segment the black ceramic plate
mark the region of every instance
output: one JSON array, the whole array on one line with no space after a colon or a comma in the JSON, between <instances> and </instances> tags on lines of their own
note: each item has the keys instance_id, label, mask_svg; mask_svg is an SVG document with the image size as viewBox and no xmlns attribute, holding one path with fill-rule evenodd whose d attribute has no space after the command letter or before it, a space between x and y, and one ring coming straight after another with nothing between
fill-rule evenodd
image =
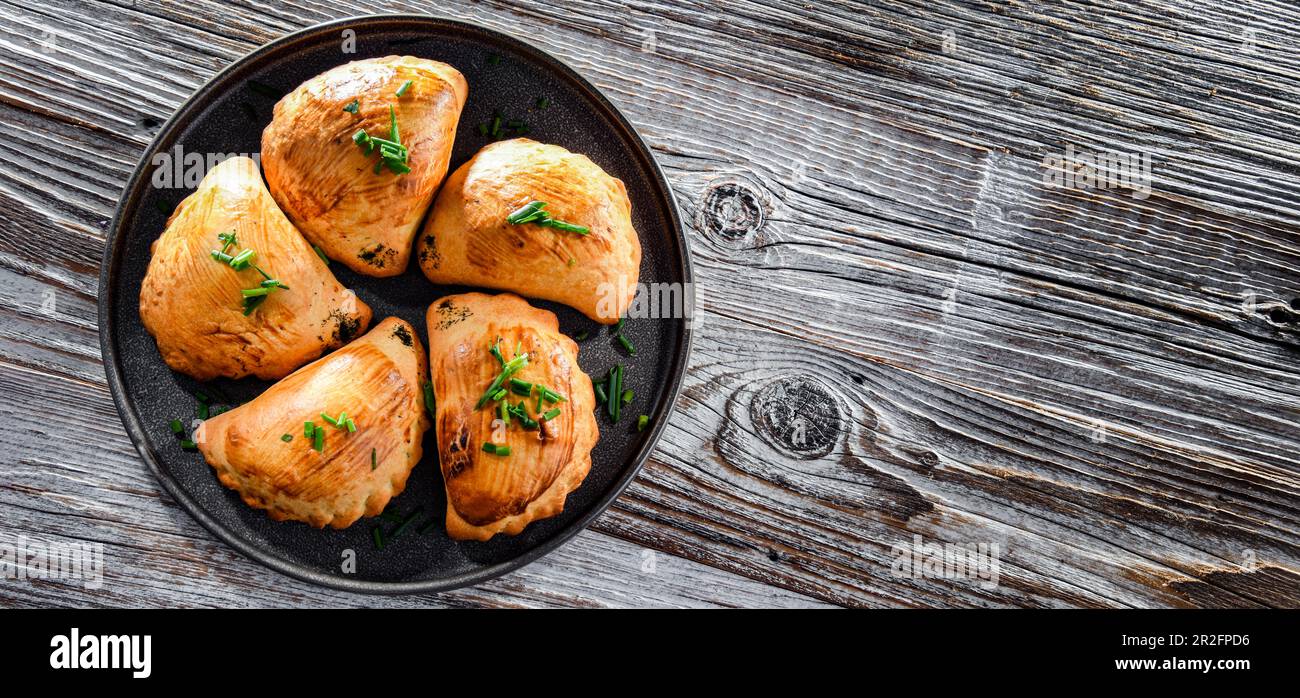
<instances>
[{"instance_id":1,"label":"black ceramic plate","mask_svg":"<svg viewBox=\"0 0 1300 698\"><path fill-rule=\"evenodd\" d=\"M238 550L283 573L319 584L360 592L395 593L443 590L480 582L519 567L562 544L602 512L632 479L659 437L683 378L691 334L685 319L632 319L624 327L638 354L629 358L610 334L563 305L532 301L558 315L562 330L573 335L587 328L592 335L580 344L580 365L595 378L619 361L628 365L626 382L637 398L618 425L598 414L601 433L589 475L558 517L533 523L518 537L497 536L486 543L453 541L444 533L445 500L432 428L426 435L424 460L414 468L405 491L386 510L402 516L422 509L417 525L436 520L424 534L410 527L378 551L372 541L372 526L381 525L390 534L395 525L382 518L365 519L344 530L318 530L296 522L274 522L221 485L199 453L183 451L167 425L175 417L188 423L197 416L196 392L203 391L218 405L234 405L257 395L270 384L250 379L202 384L168 370L138 316L138 296L153 243L177 203L194 189L154 187L154 156L180 146L185 153L256 153L278 97L312 76L351 60L402 53L447 62L465 74L470 88L450 165L453 170L489 141L476 128L496 113L526 121L532 138L583 153L627 185L643 250L641 282L690 285L691 275L687 249L672 194L648 147L614 106L571 68L524 42L475 25L424 16L388 15L339 20L297 32L254 51L217 75L188 100L161 129L128 183L109 234L100 280L99 323L108 383L127 431L142 456L170 494L203 525ZM430 302L443 295L469 289L430 284L414 259L405 275L381 280L357 275L335 262L330 270L374 309L375 322L394 314L414 324L426 339L424 313ZM635 415L650 414L650 428L638 433ZM355 557L355 573L342 571L350 550ZM354 31L355 53L342 51Z\"/></svg>"}]
</instances>

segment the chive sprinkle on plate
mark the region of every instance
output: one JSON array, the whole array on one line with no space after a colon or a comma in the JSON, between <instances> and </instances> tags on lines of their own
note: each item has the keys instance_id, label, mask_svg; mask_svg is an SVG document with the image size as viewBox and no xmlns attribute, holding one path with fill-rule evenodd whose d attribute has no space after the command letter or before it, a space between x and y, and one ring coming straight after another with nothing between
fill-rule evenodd
<instances>
[{"instance_id":1,"label":"chive sprinkle on plate","mask_svg":"<svg viewBox=\"0 0 1300 698\"><path fill-rule=\"evenodd\" d=\"M628 353L629 355L634 356L636 355L636 350L633 344L627 338L624 334L620 333L616 336L620 343Z\"/></svg>"}]
</instances>

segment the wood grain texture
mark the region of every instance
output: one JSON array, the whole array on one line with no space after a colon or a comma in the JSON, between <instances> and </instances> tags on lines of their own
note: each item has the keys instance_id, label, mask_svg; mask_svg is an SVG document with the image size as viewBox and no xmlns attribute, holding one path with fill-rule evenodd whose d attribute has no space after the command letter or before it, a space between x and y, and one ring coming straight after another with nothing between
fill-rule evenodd
<instances>
[{"instance_id":1,"label":"wood grain texture","mask_svg":"<svg viewBox=\"0 0 1300 698\"><path fill-rule=\"evenodd\" d=\"M410 605L1300 606L1300 322L1300 156L1296 80L1300 73L1300 11L1283 2L1200 3L838 2L792 5L774 0L442 4L437 11L526 37L575 67L615 100L656 150L687 217L702 310L691 371L661 446L629 490L589 531L549 557L489 585L434 597L375 599L316 589L265 570L212 539L163 493L125 438L103 381L94 308L103 235L125 179L160 124L206 78L257 45L314 22L368 12L428 10L419 3L0 2L0 124L14 137L0 140L0 462L0 530L105 542L110 578L102 591L0 580L0 605ZM1045 188L1042 158L1067 149L1150 153L1155 166L1152 196ZM892 547L920 535L928 542L997 542L1002 550L1000 584L891 575ZM641 573L644 549L661 550L654 574Z\"/></svg>"}]
</instances>

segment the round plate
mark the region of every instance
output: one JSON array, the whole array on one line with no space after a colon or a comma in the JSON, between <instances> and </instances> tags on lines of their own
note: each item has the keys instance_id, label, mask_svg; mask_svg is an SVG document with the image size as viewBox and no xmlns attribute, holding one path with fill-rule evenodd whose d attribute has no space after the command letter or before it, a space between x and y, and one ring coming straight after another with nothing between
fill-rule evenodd
<instances>
[{"instance_id":1,"label":"round plate","mask_svg":"<svg viewBox=\"0 0 1300 698\"><path fill-rule=\"evenodd\" d=\"M391 534L397 525L383 517L364 519L344 530L318 530L297 522L274 522L262 511L247 507L234 492L222 486L199 453L183 451L167 425L175 417L188 424L197 417L197 393L206 393L214 405L229 406L251 399L271 384L253 379L198 382L169 370L138 316L138 299L152 244L177 204L195 188L182 177L176 188L154 187L155 155L197 154L258 153L261 134L279 97L311 77L349 61L397 53L449 62L464 74L470 87L451 161L452 171L490 141L476 127L497 115L525 121L531 138L582 153L626 183L643 249L641 280L644 284L677 284L689 294L692 278L686 243L672 193L650 150L626 119L596 88L560 61L519 40L476 25L419 15L382 15L334 21L288 35L251 53L212 78L163 126L132 175L109 231L100 279L99 328L108 384L131 440L168 492L199 522L234 548L278 571L315 583L357 592L402 593L444 590L482 582L524 565L565 542L606 509L635 475L659 438L683 380L691 336L688 319L629 319L623 331L636 346L637 356L628 356L611 334L566 306L530 301L557 314L565 333L591 332L580 344L580 364L596 379L618 362L628 365L625 381L637 396L618 425L597 414L601 432L588 478L568 499L562 515L533 523L516 537L498 535L486 543L453 541L444 533L445 501L433 428L426 433L423 460L414 467L405 490L385 511L403 517L420 511L414 523L378 550L371 537L374 525ZM430 284L414 259L405 275L383 279L360 276L334 262L330 271L374 309L374 323L393 315L412 323L427 341L424 312L435 298L471 289ZM636 415L650 414L650 427L639 433Z\"/></svg>"}]
</instances>

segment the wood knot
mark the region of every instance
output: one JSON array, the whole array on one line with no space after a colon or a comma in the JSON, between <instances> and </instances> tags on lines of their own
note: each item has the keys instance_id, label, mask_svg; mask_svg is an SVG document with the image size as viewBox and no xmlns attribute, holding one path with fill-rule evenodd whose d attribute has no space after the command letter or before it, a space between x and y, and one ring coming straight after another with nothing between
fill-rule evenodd
<instances>
[{"instance_id":1,"label":"wood knot","mask_svg":"<svg viewBox=\"0 0 1300 698\"><path fill-rule=\"evenodd\" d=\"M844 426L839 402L830 388L814 378L801 376L776 379L754 393L750 406L750 418L759 436L772 447L792 457L807 460L824 457L832 451Z\"/></svg>"},{"instance_id":2,"label":"wood knot","mask_svg":"<svg viewBox=\"0 0 1300 698\"><path fill-rule=\"evenodd\" d=\"M1275 330L1284 331L1294 331L1300 328L1300 297L1292 298L1288 300L1282 298L1261 296L1254 293L1250 293L1246 295L1242 308L1247 316L1261 315L1267 324Z\"/></svg>"},{"instance_id":3,"label":"wood knot","mask_svg":"<svg viewBox=\"0 0 1300 698\"><path fill-rule=\"evenodd\" d=\"M734 177L725 177L712 182L704 194L699 211L697 223L700 229L723 241L732 243L743 240L760 229L765 221L765 207L756 187L750 182Z\"/></svg>"}]
</instances>

